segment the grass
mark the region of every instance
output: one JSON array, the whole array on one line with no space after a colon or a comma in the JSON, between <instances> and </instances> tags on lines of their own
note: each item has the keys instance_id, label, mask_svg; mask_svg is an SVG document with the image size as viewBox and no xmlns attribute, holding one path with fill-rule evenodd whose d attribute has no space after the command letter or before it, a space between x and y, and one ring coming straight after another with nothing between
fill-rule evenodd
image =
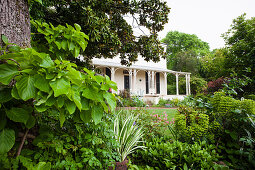
<instances>
[{"instance_id":1,"label":"grass","mask_svg":"<svg viewBox=\"0 0 255 170\"><path fill-rule=\"evenodd\" d=\"M166 113L168 116L168 120L172 120L172 118L174 118L177 113L177 109L147 109L147 110L149 113L155 115L153 114L164 115Z\"/></svg>"}]
</instances>

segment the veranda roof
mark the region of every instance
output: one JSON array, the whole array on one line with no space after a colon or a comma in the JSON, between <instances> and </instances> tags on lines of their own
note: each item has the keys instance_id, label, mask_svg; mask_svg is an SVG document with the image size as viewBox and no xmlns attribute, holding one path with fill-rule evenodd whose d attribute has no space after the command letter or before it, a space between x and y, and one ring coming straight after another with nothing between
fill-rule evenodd
<instances>
[{"instance_id":1,"label":"veranda roof","mask_svg":"<svg viewBox=\"0 0 255 170\"><path fill-rule=\"evenodd\" d=\"M181 75L190 74L192 73L186 72L181 72L165 69L160 68L156 67L151 67L138 65L134 64L131 66L130 67L124 66L119 63L113 62L100 61L96 60L98 61L93 61L93 65L98 66L107 67L111 67L127 69L132 69L141 70L150 71L163 72L176 74L176 73Z\"/></svg>"}]
</instances>

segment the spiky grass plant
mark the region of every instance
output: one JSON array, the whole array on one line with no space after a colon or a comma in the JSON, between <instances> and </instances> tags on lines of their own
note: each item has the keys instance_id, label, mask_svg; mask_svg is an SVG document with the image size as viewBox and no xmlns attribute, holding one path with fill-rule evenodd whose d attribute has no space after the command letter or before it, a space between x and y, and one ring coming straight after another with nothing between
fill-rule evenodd
<instances>
[{"instance_id":1,"label":"spiky grass plant","mask_svg":"<svg viewBox=\"0 0 255 170\"><path fill-rule=\"evenodd\" d=\"M143 141L140 141L144 134L144 133L141 125L140 127L136 124L137 116L134 116L132 113L128 112L125 114L124 112L120 111L117 115L114 122L114 132L118 141L120 145L117 151L121 157L121 161L124 161L128 155L134 152L135 150L140 148L143 149L146 147L139 144L143 143Z\"/></svg>"}]
</instances>

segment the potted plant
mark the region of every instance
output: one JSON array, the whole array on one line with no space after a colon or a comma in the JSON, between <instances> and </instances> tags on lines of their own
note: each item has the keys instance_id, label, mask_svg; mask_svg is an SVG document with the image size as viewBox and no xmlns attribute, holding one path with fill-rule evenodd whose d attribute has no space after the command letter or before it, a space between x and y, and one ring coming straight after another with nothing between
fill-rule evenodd
<instances>
[{"instance_id":1,"label":"potted plant","mask_svg":"<svg viewBox=\"0 0 255 170\"><path fill-rule=\"evenodd\" d=\"M144 133L141 125L140 128L136 123L137 117L132 114L133 113L124 114L120 111L117 115L114 121L114 130L115 136L118 141L120 145L117 150L117 151L121 158L121 162L116 162L115 170L126 170L127 168L127 162L128 164L127 156L133 152L137 149L143 149L146 147L138 144L142 143L144 142L139 140L144 136Z\"/></svg>"}]
</instances>

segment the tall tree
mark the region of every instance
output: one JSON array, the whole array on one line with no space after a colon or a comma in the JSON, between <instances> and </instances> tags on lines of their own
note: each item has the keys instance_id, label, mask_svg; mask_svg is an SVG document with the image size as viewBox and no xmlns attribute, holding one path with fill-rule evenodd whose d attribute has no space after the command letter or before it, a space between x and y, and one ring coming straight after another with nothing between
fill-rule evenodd
<instances>
[{"instance_id":1,"label":"tall tree","mask_svg":"<svg viewBox=\"0 0 255 170\"><path fill-rule=\"evenodd\" d=\"M158 0L95 0L91 1L85 0L74 1L58 0L44 0L42 6L37 3L32 3L30 13L33 19L41 20L52 23L54 25L63 25L66 23L73 26L76 22L82 27L82 31L88 35L90 39L87 48L83 54L86 60L95 57L99 57L111 58L119 54L120 54L122 64L128 64L133 61L137 61L138 52L147 60L159 61L160 57L163 53L163 49L158 40L157 32L163 30L164 24L168 22L168 14L170 11L165 2ZM145 35L135 36L133 29L134 25L149 30L149 35ZM45 44L38 36L34 39L41 45Z\"/></svg>"},{"instance_id":2,"label":"tall tree","mask_svg":"<svg viewBox=\"0 0 255 170\"><path fill-rule=\"evenodd\" d=\"M250 19L246 19L246 14L244 14L235 19L234 19L230 29L228 32L223 35L227 48L227 52L225 68L227 69L229 73L233 71L236 72L238 77L242 77L244 75L252 79L254 81L248 86L247 86L246 90L254 93L255 83L255 44L255 16Z\"/></svg>"},{"instance_id":3,"label":"tall tree","mask_svg":"<svg viewBox=\"0 0 255 170\"><path fill-rule=\"evenodd\" d=\"M30 28L30 23L29 10L28 1L26 0L0 0L0 33L1 35L5 35L8 39L10 43L14 43L22 47L29 47L30 45L30 33L31 35ZM0 46L2 46L2 42L0 40Z\"/></svg>"},{"instance_id":4,"label":"tall tree","mask_svg":"<svg viewBox=\"0 0 255 170\"><path fill-rule=\"evenodd\" d=\"M170 31L162 41L163 42L167 44L167 51L168 67L169 69L173 69L180 68L180 66L178 66L178 61L180 61L179 57L183 55L189 56L193 56L195 58L186 57L186 59L190 58L193 61L194 61L201 56L203 56L209 52L209 44L199 39L196 35L192 34L188 34L176 31ZM194 67L198 67L197 66L196 62L191 62L195 64ZM187 71L189 70L184 70Z\"/></svg>"}]
</instances>

